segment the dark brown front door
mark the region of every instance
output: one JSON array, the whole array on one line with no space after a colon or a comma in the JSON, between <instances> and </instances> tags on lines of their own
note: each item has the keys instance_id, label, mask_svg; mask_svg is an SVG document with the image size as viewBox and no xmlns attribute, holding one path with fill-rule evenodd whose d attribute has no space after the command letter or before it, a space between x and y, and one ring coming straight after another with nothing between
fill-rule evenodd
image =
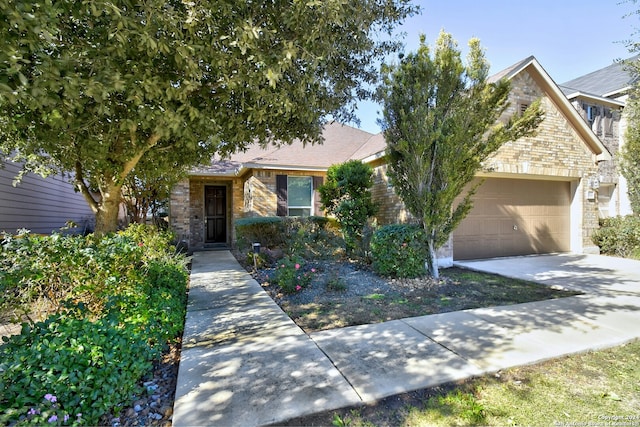
<instances>
[{"instance_id":1,"label":"dark brown front door","mask_svg":"<svg viewBox=\"0 0 640 427\"><path fill-rule=\"evenodd\" d=\"M226 243L227 238L226 227L226 186L205 186L205 243Z\"/></svg>"}]
</instances>

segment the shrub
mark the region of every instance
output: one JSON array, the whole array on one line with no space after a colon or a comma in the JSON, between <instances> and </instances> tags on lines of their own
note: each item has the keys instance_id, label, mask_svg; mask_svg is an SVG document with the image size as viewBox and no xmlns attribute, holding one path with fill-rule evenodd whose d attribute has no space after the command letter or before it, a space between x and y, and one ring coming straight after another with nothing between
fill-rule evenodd
<instances>
[{"instance_id":1,"label":"shrub","mask_svg":"<svg viewBox=\"0 0 640 427\"><path fill-rule=\"evenodd\" d=\"M592 241L601 248L599 249L603 254L630 258L640 259L640 216L634 216L631 215L623 217L616 217L600 219L600 229L596 230L592 236Z\"/></svg>"},{"instance_id":2,"label":"shrub","mask_svg":"<svg viewBox=\"0 0 640 427\"><path fill-rule=\"evenodd\" d=\"M92 321L75 313L50 316L46 321L36 323L32 327L25 325L21 334L9 338L0 348L0 387L3 391L0 401L0 422L5 425L18 420L37 425L43 424L54 414L62 421L65 415L69 416L69 422L81 425L97 425L101 416L130 399L135 390L137 379L150 370L156 352L134 328L122 326L113 318L107 317ZM56 397L58 405L54 413L43 398L47 393Z\"/></svg>"},{"instance_id":3,"label":"shrub","mask_svg":"<svg viewBox=\"0 0 640 427\"><path fill-rule=\"evenodd\" d=\"M302 258L291 256L286 256L281 260L279 261L274 274L274 281L282 290L285 294L291 294L306 288L311 282L315 269L308 266Z\"/></svg>"},{"instance_id":4,"label":"shrub","mask_svg":"<svg viewBox=\"0 0 640 427\"><path fill-rule=\"evenodd\" d=\"M363 255L366 250L362 245L363 230L369 218L375 214L376 208L372 200L371 189L373 185L373 171L371 167L358 160L353 160L340 164L332 165L327 172L327 182L319 188L321 202L328 213L335 216L344 234L346 252L350 254L359 247Z\"/></svg>"},{"instance_id":5,"label":"shrub","mask_svg":"<svg viewBox=\"0 0 640 427\"><path fill-rule=\"evenodd\" d=\"M170 234L136 224L125 231L96 240L92 237L64 236L5 236L0 256L4 275L19 291L4 299L6 307L11 307L11 302L25 304L48 296L41 293L59 289L65 296L56 303L57 313L40 322L24 323L21 334L8 338L0 348L0 423L42 424L48 422L67 424L97 425L100 417L130 400L138 382L152 367L152 361L168 341L180 335L183 327L186 308L187 259L169 246ZM16 262L18 267L4 271L11 262ZM3 280L2 292L11 290Z\"/></svg>"},{"instance_id":6,"label":"shrub","mask_svg":"<svg viewBox=\"0 0 640 427\"><path fill-rule=\"evenodd\" d=\"M238 249L242 251L252 250L252 243L257 242L261 244L263 248L280 248L284 254L301 256L305 258L325 256L333 254L332 248L339 247L341 243L337 241L334 223L328 218L316 216L309 217L272 217L244 218L236 221L236 232Z\"/></svg>"},{"instance_id":7,"label":"shrub","mask_svg":"<svg viewBox=\"0 0 640 427\"><path fill-rule=\"evenodd\" d=\"M371 241L371 252L374 271L383 276L410 278L418 277L426 274L425 265L428 254L424 230L416 225L399 224L384 226L375 231Z\"/></svg>"},{"instance_id":8,"label":"shrub","mask_svg":"<svg viewBox=\"0 0 640 427\"><path fill-rule=\"evenodd\" d=\"M259 242L264 247L274 248L282 246L285 240L285 230L283 222L283 217L258 217L254 218L242 218L235 221L237 243L239 250L246 250L251 248L254 242Z\"/></svg>"}]
</instances>

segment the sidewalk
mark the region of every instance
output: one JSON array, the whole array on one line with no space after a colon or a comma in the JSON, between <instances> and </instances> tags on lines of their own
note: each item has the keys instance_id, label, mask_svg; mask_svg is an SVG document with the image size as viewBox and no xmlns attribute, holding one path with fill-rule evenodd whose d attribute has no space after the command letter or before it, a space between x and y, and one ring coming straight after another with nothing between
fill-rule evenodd
<instances>
[{"instance_id":1,"label":"sidewalk","mask_svg":"<svg viewBox=\"0 0 640 427\"><path fill-rule=\"evenodd\" d=\"M372 402L388 396L578 352L618 345L640 337L640 263L630 265L639 276L603 273L603 283L594 294L511 306L461 311L318 332L307 335L294 323L235 260L228 251L195 253L193 262L187 315L173 417L173 426L218 425L263 425L342 407ZM518 271L526 271L526 266L520 265ZM566 286L571 278L563 277Z\"/></svg>"}]
</instances>

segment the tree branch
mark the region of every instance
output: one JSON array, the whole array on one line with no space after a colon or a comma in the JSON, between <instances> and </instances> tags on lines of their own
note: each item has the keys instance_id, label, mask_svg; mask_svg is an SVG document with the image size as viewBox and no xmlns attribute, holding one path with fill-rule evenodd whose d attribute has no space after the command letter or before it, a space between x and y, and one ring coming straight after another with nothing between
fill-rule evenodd
<instances>
[{"instance_id":1,"label":"tree branch","mask_svg":"<svg viewBox=\"0 0 640 427\"><path fill-rule=\"evenodd\" d=\"M122 171L120 174L120 179L123 180L130 174L133 169L138 163L144 154L158 143L160 139L160 134L153 133L147 140L147 141L140 151L137 153L130 159L124 163Z\"/></svg>"},{"instance_id":2,"label":"tree branch","mask_svg":"<svg viewBox=\"0 0 640 427\"><path fill-rule=\"evenodd\" d=\"M94 198L91 192L84 179L82 170L82 166L80 162L76 160L75 167L75 185L76 187L84 197L93 213L96 214L98 211L99 204Z\"/></svg>"}]
</instances>

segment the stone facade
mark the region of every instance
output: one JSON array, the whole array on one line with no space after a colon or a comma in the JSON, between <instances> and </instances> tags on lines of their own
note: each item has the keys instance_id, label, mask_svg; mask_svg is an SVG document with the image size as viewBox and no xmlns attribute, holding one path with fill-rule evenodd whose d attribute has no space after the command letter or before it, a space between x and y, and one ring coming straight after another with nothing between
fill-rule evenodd
<instances>
[{"instance_id":1,"label":"stone facade","mask_svg":"<svg viewBox=\"0 0 640 427\"><path fill-rule=\"evenodd\" d=\"M536 135L505 143L498 151L485 162L485 170L482 175L508 178L535 179L543 179L571 181L574 194L572 206L572 230L581 230L580 234L572 237L572 249L581 252L597 252L597 248L591 241L590 236L598 226L597 204L596 197L591 197L593 189L583 183L597 175L598 171L594 156L584 144L567 119L555 104L545 95L536 82L528 73L523 72L512 78L511 104L505 113L504 119L516 113L521 108L541 97L545 118ZM405 209L401 200L394 192L386 173L387 165L379 159L374 165L374 184L373 193L374 201L379 208L377 219L379 224L400 223L414 221ZM451 238L438 252L438 259L445 260L453 258L453 246Z\"/></svg>"},{"instance_id":2,"label":"stone facade","mask_svg":"<svg viewBox=\"0 0 640 427\"><path fill-rule=\"evenodd\" d=\"M572 197L570 209L571 217L571 250L578 252L597 252L597 248L591 241L590 236L598 226L598 207L597 186L593 183L602 176L611 176L615 173L608 164L598 169L595 156L579 134L585 130L575 122L580 118L566 112L572 107L544 91L540 85L541 77L525 69L512 77L511 104L503 119L520 111L537 99L541 99L542 107L545 112L545 118L535 135L506 143L485 162L481 176L516 179L564 181L570 183ZM264 167L244 169L244 174L221 177L194 176L181 182L174 188L171 199L171 225L182 240L188 241L190 249L196 250L204 247L204 190L207 185L224 185L227 190L227 243L229 247L235 240L234 220L238 218L272 216L277 214L277 200L276 179L277 175L326 177L326 170L286 170ZM376 220L378 225L415 222L390 184L384 157L371 156L377 160L370 161L374 171L373 199L378 209ZM612 112L611 116L613 127L603 125L602 136L608 142L610 150L615 150L618 128L616 124L620 117ZM453 259L453 243L451 238L439 251L437 255L442 266L450 265ZM316 203L313 214L318 214Z\"/></svg>"},{"instance_id":3,"label":"stone facade","mask_svg":"<svg viewBox=\"0 0 640 427\"><path fill-rule=\"evenodd\" d=\"M173 188L170 200L170 224L180 241L188 245L190 250L200 250L205 248L205 202L204 198L206 186L226 186L227 212L227 239L226 246L231 247L235 242L235 219L246 217L276 216L276 175L303 176L326 176L325 172L313 172L282 170L260 170L252 170L242 177L215 177L193 176L180 182Z\"/></svg>"}]
</instances>

